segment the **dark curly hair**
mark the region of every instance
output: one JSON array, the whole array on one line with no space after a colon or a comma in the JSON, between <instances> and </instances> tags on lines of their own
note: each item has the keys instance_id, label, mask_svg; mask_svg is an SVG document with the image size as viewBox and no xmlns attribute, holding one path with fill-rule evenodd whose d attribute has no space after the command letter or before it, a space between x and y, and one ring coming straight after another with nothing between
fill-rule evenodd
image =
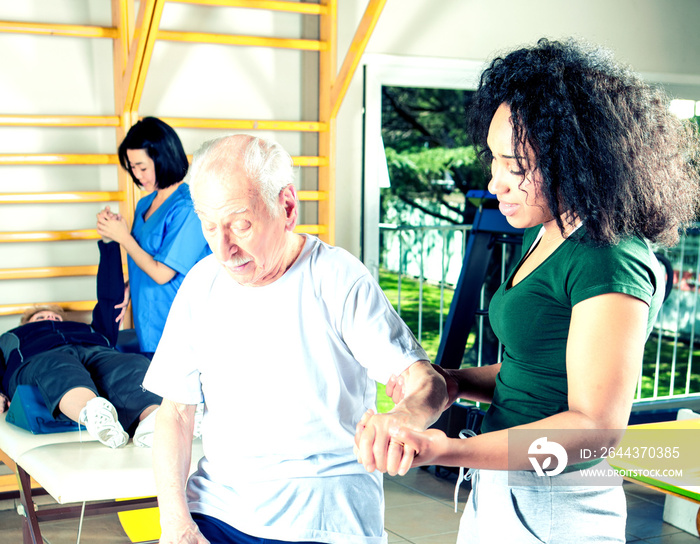
<instances>
[{"instance_id":1,"label":"dark curly hair","mask_svg":"<svg viewBox=\"0 0 700 544\"><path fill-rule=\"evenodd\" d=\"M154 162L156 178L156 188L161 189L166 188L183 180L187 173L189 165L182 143L173 128L156 117L145 117L130 129L118 148L118 155L120 163L124 169L128 171L137 186L143 187L133 174L130 167L127 155L127 150L144 149Z\"/></svg>"},{"instance_id":2,"label":"dark curly hair","mask_svg":"<svg viewBox=\"0 0 700 544\"><path fill-rule=\"evenodd\" d=\"M615 63L608 51L573 40L559 42L542 39L533 47L520 49L495 59L483 73L468 116L468 131L482 160L490 162L490 152L486 143L490 122L498 107L505 103L510 107L514 131L514 148L517 156L526 157L525 147L531 148L535 164L527 164L527 159L517 159L523 171L539 169L543 181L540 190L562 233L565 227L560 216L566 212L583 219L593 241L598 244L615 244L620 238L636 234L662 245L671 246L678 242L680 228L694 220L700 198L700 179L698 167L699 140L696 124L679 119L669 112L667 95L645 83L628 69Z\"/></svg>"}]
</instances>

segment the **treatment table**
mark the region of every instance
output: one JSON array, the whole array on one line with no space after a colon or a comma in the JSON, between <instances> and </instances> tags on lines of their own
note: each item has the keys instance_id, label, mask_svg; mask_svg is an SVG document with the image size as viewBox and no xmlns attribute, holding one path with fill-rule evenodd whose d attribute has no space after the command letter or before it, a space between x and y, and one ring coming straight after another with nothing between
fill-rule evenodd
<instances>
[{"instance_id":1,"label":"treatment table","mask_svg":"<svg viewBox=\"0 0 700 544\"><path fill-rule=\"evenodd\" d=\"M136 447L131 440L125 448L111 449L92 439L87 432L69 432L35 435L5 421L6 414L0 414L0 456L11 468L14 463L18 482L21 503L20 512L24 517L23 526L23 544L43 544L39 524L43 521L81 517L81 510L86 515L97 515L156 506L156 490L152 467L152 449ZM36 507L32 495L32 479L57 501L58 505ZM193 442L191 473L195 470L199 459L203 456L201 438Z\"/></svg>"}]
</instances>

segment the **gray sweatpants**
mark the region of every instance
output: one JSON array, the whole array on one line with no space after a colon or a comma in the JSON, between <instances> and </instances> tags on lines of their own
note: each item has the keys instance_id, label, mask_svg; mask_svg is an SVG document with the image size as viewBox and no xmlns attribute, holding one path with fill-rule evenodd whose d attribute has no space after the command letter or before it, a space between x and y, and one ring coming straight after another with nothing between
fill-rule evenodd
<instances>
[{"instance_id":1,"label":"gray sweatpants","mask_svg":"<svg viewBox=\"0 0 700 544\"><path fill-rule=\"evenodd\" d=\"M526 485L508 486L509 471L477 470L472 478L472 488L461 520L457 544L484 544L507 543L530 544L566 544L625 543L626 501L620 479L620 485L558 485L555 479L568 476L564 474L552 477L546 476L546 481L532 472L517 472L518 482ZM532 480L532 485L528 485L528 479Z\"/></svg>"}]
</instances>

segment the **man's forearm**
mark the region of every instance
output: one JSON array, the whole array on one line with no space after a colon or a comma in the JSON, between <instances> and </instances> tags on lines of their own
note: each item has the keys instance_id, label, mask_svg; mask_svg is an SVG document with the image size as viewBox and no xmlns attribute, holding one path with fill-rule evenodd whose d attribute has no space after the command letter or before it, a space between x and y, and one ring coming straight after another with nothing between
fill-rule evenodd
<instances>
[{"instance_id":1,"label":"man's forearm","mask_svg":"<svg viewBox=\"0 0 700 544\"><path fill-rule=\"evenodd\" d=\"M396 406L395 411L404 411L408 413L412 424L418 429L426 429L435 422L443 411L447 408L449 401L445 378L436 371L428 361L417 361L402 373L401 377L404 385L404 397Z\"/></svg>"},{"instance_id":2,"label":"man's forearm","mask_svg":"<svg viewBox=\"0 0 700 544\"><path fill-rule=\"evenodd\" d=\"M194 405L191 409L191 419L189 415L190 409L164 399L157 416L153 448L154 472L161 517L161 526L166 527L176 527L192 523L186 500L185 489L191 462L192 436L194 413Z\"/></svg>"}]
</instances>

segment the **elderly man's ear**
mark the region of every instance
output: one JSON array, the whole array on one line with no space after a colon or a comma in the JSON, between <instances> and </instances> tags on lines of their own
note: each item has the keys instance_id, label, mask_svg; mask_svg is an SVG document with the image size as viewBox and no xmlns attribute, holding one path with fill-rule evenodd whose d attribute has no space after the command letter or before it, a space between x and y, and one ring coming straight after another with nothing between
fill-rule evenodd
<instances>
[{"instance_id":1,"label":"elderly man's ear","mask_svg":"<svg viewBox=\"0 0 700 544\"><path fill-rule=\"evenodd\" d=\"M291 231L295 228L298 217L298 208L299 208L296 190L293 184L288 184L280 193L280 201L285 212L285 225L287 231Z\"/></svg>"}]
</instances>

